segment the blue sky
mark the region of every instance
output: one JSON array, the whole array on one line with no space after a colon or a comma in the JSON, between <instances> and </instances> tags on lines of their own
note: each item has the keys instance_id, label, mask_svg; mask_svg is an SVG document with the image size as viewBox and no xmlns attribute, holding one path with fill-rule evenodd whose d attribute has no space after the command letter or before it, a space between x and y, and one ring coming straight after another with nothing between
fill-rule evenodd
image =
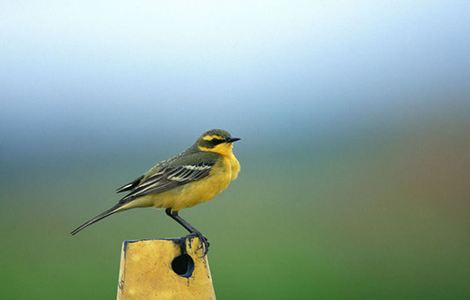
<instances>
[{"instance_id":1,"label":"blue sky","mask_svg":"<svg viewBox=\"0 0 470 300\"><path fill-rule=\"evenodd\" d=\"M438 105L458 110L463 99L468 99L468 79L470 75L470 4L465 1L395 1L391 2L363 1L235 1L231 2L209 1L12 1L0 5L0 133L9 145L25 149L32 140L39 148L50 139L62 144L73 138L120 139L135 141L150 136L195 136L202 130L214 127L224 127L249 136L274 135L278 132L327 131L353 123L409 114Z\"/></svg>"}]
</instances>

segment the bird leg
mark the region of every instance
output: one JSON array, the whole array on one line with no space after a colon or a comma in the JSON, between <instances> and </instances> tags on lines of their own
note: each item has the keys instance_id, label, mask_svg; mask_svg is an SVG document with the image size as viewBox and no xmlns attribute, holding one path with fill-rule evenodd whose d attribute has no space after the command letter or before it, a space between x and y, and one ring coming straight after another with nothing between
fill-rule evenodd
<instances>
[{"instance_id":1,"label":"bird leg","mask_svg":"<svg viewBox=\"0 0 470 300\"><path fill-rule=\"evenodd\" d=\"M207 255L208 249L210 244L205 236L198 230L181 217L179 216L178 212L170 210L172 209L168 207L165 211L168 216L170 217L182 226L190 233L188 236L193 236L197 237L200 241L201 242L201 246L203 249L203 256Z\"/></svg>"}]
</instances>

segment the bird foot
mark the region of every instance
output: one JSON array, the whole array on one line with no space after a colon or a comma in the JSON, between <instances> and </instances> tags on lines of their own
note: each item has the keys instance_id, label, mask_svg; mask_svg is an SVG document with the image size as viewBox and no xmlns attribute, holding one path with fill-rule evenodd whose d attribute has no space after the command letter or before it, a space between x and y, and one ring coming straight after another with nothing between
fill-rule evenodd
<instances>
[{"instance_id":1,"label":"bird foot","mask_svg":"<svg viewBox=\"0 0 470 300\"><path fill-rule=\"evenodd\" d=\"M186 236L186 238L192 239L190 238L197 237L199 240L199 245L198 249L202 249L203 250L203 254L202 257L206 256L207 255L210 244L208 240L202 233L198 232L194 232Z\"/></svg>"}]
</instances>

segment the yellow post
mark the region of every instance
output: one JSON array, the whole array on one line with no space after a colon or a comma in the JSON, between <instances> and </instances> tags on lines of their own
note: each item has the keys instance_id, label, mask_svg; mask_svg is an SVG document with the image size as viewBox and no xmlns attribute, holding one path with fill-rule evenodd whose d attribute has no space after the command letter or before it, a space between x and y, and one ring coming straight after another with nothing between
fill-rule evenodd
<instances>
[{"instance_id":1,"label":"yellow post","mask_svg":"<svg viewBox=\"0 0 470 300\"><path fill-rule=\"evenodd\" d=\"M199 247L199 238L194 237L189 239L182 238L178 239L168 239L124 241L122 247L117 300L158 299L199 299L203 300L216 299L209 267L207 256L202 257L202 251Z\"/></svg>"}]
</instances>

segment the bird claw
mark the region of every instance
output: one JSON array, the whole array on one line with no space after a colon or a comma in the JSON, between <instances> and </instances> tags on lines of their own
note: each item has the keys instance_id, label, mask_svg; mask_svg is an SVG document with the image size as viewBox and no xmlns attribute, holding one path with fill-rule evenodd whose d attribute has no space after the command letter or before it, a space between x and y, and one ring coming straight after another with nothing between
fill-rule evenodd
<instances>
[{"instance_id":1,"label":"bird claw","mask_svg":"<svg viewBox=\"0 0 470 300\"><path fill-rule=\"evenodd\" d=\"M206 256L207 255L210 244L207 238L204 236L199 232L194 232L196 233L192 233L187 236L189 238L193 237L197 237L199 240L199 245L198 249L202 249L203 250L203 254L202 257Z\"/></svg>"}]
</instances>

